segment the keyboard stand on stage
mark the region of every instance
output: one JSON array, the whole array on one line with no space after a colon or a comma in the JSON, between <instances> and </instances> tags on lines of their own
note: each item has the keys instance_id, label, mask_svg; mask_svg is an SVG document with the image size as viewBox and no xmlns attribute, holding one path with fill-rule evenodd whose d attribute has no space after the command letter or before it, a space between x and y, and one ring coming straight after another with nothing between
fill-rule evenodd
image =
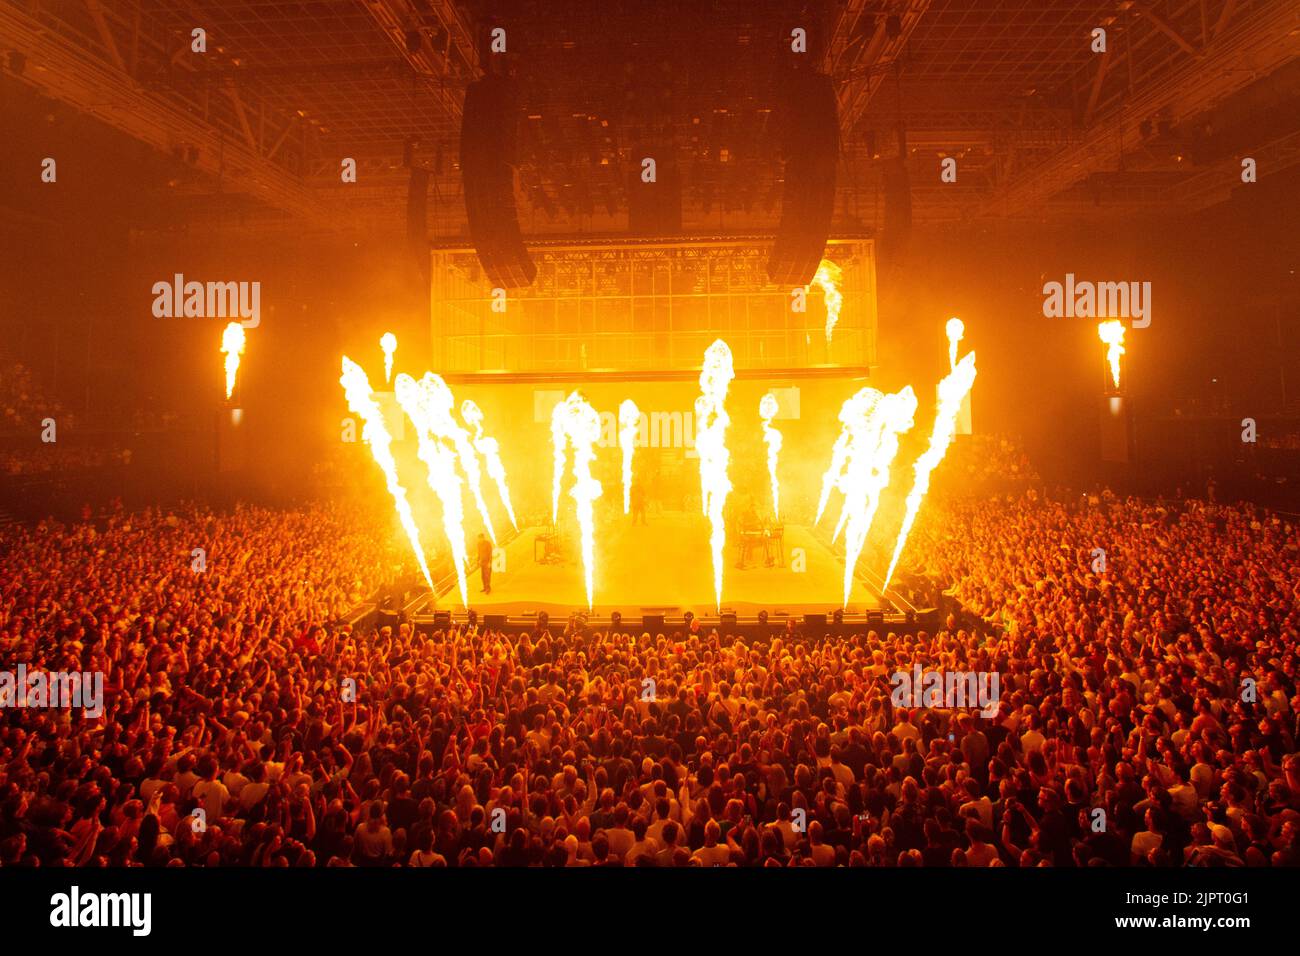
<instances>
[{"instance_id":1,"label":"keyboard stand on stage","mask_svg":"<svg viewBox=\"0 0 1300 956\"><path fill-rule=\"evenodd\" d=\"M745 570L749 559L755 550L761 547L763 555L763 566L771 568L775 566L786 567L784 545L783 524L772 528L765 528L761 530L741 531L739 538L740 557L736 569Z\"/></svg>"},{"instance_id":2,"label":"keyboard stand on stage","mask_svg":"<svg viewBox=\"0 0 1300 956\"><path fill-rule=\"evenodd\" d=\"M557 529L553 528L538 534L534 540L534 559L536 563L547 564L559 564L563 562L561 537Z\"/></svg>"}]
</instances>

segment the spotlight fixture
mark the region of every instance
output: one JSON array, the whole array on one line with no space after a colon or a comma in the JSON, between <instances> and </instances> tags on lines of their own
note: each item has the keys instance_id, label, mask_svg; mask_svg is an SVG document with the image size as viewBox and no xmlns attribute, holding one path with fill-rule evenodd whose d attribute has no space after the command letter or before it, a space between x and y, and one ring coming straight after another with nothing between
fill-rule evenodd
<instances>
[{"instance_id":1,"label":"spotlight fixture","mask_svg":"<svg viewBox=\"0 0 1300 956\"><path fill-rule=\"evenodd\" d=\"M844 608L835 609L832 616L833 623L838 626L844 624Z\"/></svg>"},{"instance_id":2,"label":"spotlight fixture","mask_svg":"<svg viewBox=\"0 0 1300 956\"><path fill-rule=\"evenodd\" d=\"M622 621L622 614L618 611L612 611L610 617L611 625L611 629L616 631L621 627Z\"/></svg>"},{"instance_id":3,"label":"spotlight fixture","mask_svg":"<svg viewBox=\"0 0 1300 956\"><path fill-rule=\"evenodd\" d=\"M765 609L758 612L758 623L765 626L768 622L769 616L769 612Z\"/></svg>"},{"instance_id":4,"label":"spotlight fixture","mask_svg":"<svg viewBox=\"0 0 1300 956\"><path fill-rule=\"evenodd\" d=\"M467 613L467 619L469 627L472 628L476 627L478 623L478 615L477 611L473 609L469 609Z\"/></svg>"}]
</instances>

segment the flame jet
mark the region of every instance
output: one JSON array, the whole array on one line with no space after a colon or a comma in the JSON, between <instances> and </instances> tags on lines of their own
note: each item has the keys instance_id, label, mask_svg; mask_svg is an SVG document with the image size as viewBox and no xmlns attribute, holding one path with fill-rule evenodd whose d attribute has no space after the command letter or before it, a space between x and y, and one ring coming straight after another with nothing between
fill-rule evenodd
<instances>
[{"instance_id":1,"label":"flame jet","mask_svg":"<svg viewBox=\"0 0 1300 956\"><path fill-rule=\"evenodd\" d=\"M913 486L906 499L906 509L884 585L887 589L921 504L928 490L931 474L945 456L955 434L957 418L966 395L970 392L976 376L975 353L970 351L961 360L953 371L938 384L939 399L929 446L913 465L915 476Z\"/></svg>"},{"instance_id":2,"label":"flame jet","mask_svg":"<svg viewBox=\"0 0 1300 956\"><path fill-rule=\"evenodd\" d=\"M483 455L489 475L497 486L501 500L513 527L517 530L517 525L511 501L505 468L500 456L498 440L484 434L483 425L484 416L481 410L472 400L467 399L462 403L461 410L462 417L475 431L473 445L477 452Z\"/></svg>"},{"instance_id":3,"label":"flame jet","mask_svg":"<svg viewBox=\"0 0 1300 956\"><path fill-rule=\"evenodd\" d=\"M846 402L840 417L848 433L846 460L839 484L845 495L842 518L845 536L845 568L843 584L843 604L848 605L856 567L874 519L882 493L889 483L891 465L899 450L899 436L912 428L918 401L909 385L898 392L884 395L871 389L864 389Z\"/></svg>"},{"instance_id":4,"label":"flame jet","mask_svg":"<svg viewBox=\"0 0 1300 956\"><path fill-rule=\"evenodd\" d=\"M393 357L397 344L396 338L392 332L385 332L381 337L380 342L381 348L385 356L385 381L389 383L392 379L393 361Z\"/></svg>"},{"instance_id":5,"label":"flame jet","mask_svg":"<svg viewBox=\"0 0 1300 956\"><path fill-rule=\"evenodd\" d=\"M429 427L435 436L450 443L465 475L487 534L495 545L496 540L495 533L481 487L481 474L477 454L466 430L457 423L454 417L455 400L449 387L440 376L427 371L419 384L426 399L425 406Z\"/></svg>"},{"instance_id":6,"label":"flame jet","mask_svg":"<svg viewBox=\"0 0 1300 956\"><path fill-rule=\"evenodd\" d=\"M949 344L950 370L955 369L957 360L958 343L963 339L965 327L961 319L952 316L947 322L945 328Z\"/></svg>"},{"instance_id":7,"label":"flame jet","mask_svg":"<svg viewBox=\"0 0 1300 956\"><path fill-rule=\"evenodd\" d=\"M832 489L844 490L844 474L849 461L850 443L856 429L860 431L869 419L883 394L869 387L862 389L844 402L838 417L841 423L841 431L832 448L832 462L824 474L818 507L814 523L820 523ZM837 541L847 517L845 503L841 501L841 511L832 539Z\"/></svg>"},{"instance_id":8,"label":"flame jet","mask_svg":"<svg viewBox=\"0 0 1300 956\"><path fill-rule=\"evenodd\" d=\"M384 422L380 407L374 400L366 374L361 367L344 356L342 360L342 372L340 383L344 388L350 410L363 419L363 440L370 445L372 455L384 474L388 490L393 498L399 519L410 543L423 575L431 590L433 585L419 538L419 532L403 487L400 483L391 449L391 437Z\"/></svg>"},{"instance_id":9,"label":"flame jet","mask_svg":"<svg viewBox=\"0 0 1300 956\"><path fill-rule=\"evenodd\" d=\"M632 464L636 437L640 419L640 410L633 400L627 399L621 403L619 410L619 443L622 453L622 469L623 503L624 515L628 514L630 509L630 493L633 479Z\"/></svg>"},{"instance_id":10,"label":"flame jet","mask_svg":"<svg viewBox=\"0 0 1300 956\"><path fill-rule=\"evenodd\" d=\"M831 342L834 329L838 322L843 302L843 296L839 289L842 278L841 266L830 260L822 259L813 278L813 283L819 286L823 292L826 314L825 332L827 343Z\"/></svg>"},{"instance_id":11,"label":"flame jet","mask_svg":"<svg viewBox=\"0 0 1300 956\"><path fill-rule=\"evenodd\" d=\"M238 322L230 322L223 331L221 351L226 355L225 362L226 399L232 395L238 369L240 365L240 357L245 351L245 332L243 326Z\"/></svg>"},{"instance_id":12,"label":"flame jet","mask_svg":"<svg viewBox=\"0 0 1300 956\"><path fill-rule=\"evenodd\" d=\"M1119 389L1120 377L1120 358L1126 351L1123 344L1126 330L1121 320L1110 320L1099 324L1098 333L1100 340L1108 346L1107 357L1110 367L1112 378L1115 388Z\"/></svg>"},{"instance_id":13,"label":"flame jet","mask_svg":"<svg viewBox=\"0 0 1300 956\"><path fill-rule=\"evenodd\" d=\"M778 461L783 442L783 437L780 431L772 427L771 422L779 410L778 402L774 393L768 391L760 401L759 411L762 422L763 437L767 447L767 464L771 487L774 519L779 520L779 483L777 473Z\"/></svg>"},{"instance_id":14,"label":"flame jet","mask_svg":"<svg viewBox=\"0 0 1300 956\"><path fill-rule=\"evenodd\" d=\"M732 487L728 474L730 453L725 444L725 434L730 420L725 410L725 400L729 386L735 375L731 350L723 340L718 339L706 350L700 377L701 394L695 404L697 419L695 446L699 457L703 512L710 519L716 605L720 611L725 540L724 505Z\"/></svg>"},{"instance_id":15,"label":"flame jet","mask_svg":"<svg viewBox=\"0 0 1300 956\"><path fill-rule=\"evenodd\" d=\"M593 605L594 530L593 501L604 493L601 484L591 474L590 466L595 457L595 448L601 437L601 425L599 413L576 391L555 406L552 415L552 432L556 470L554 488L555 499L553 521L557 518L559 489L562 482L566 444L573 448L572 471L575 481L570 493L575 500L582 546L586 592L590 611Z\"/></svg>"},{"instance_id":16,"label":"flame jet","mask_svg":"<svg viewBox=\"0 0 1300 956\"><path fill-rule=\"evenodd\" d=\"M395 385L395 398L415 427L418 440L418 457L426 464L428 484L441 503L443 515L443 528L450 545L463 605L468 608L468 593L466 577L468 558L463 525L463 507L461 493L461 481L456 471L456 454L436 433L430 408L433 399L426 389L425 383L418 383L410 376L404 373L398 375Z\"/></svg>"}]
</instances>

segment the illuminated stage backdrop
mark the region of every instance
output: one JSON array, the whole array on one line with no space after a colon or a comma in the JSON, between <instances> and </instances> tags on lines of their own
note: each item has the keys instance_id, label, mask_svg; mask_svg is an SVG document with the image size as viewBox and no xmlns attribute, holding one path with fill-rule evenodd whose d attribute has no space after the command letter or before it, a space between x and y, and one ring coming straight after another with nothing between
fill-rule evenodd
<instances>
[{"instance_id":1,"label":"illuminated stage backdrop","mask_svg":"<svg viewBox=\"0 0 1300 956\"><path fill-rule=\"evenodd\" d=\"M759 370L792 371L815 367L842 367L864 375L875 364L877 316L874 252L871 240L844 239L828 242L826 257L841 266L844 307L830 344L826 341L823 293L815 284L807 290L805 311L792 309L799 296L769 281L765 270L771 239L731 237L663 241L613 240L584 243L530 243L538 274L532 286L494 293L471 248L436 248L432 253L432 367L444 374L506 373L520 378L617 372L684 373L698 369L705 349L718 337L728 341L739 377Z\"/></svg>"}]
</instances>

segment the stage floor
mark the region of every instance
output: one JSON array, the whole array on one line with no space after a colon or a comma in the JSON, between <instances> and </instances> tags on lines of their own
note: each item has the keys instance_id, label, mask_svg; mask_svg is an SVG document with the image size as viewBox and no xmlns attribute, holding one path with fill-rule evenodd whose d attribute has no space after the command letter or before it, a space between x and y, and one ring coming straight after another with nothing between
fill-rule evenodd
<instances>
[{"instance_id":1,"label":"stage floor","mask_svg":"<svg viewBox=\"0 0 1300 956\"><path fill-rule=\"evenodd\" d=\"M681 614L688 610L702 616L714 616L715 608L708 522L702 515L668 512L651 517L648 525L634 526L623 516L600 527L596 543L593 613L603 616L614 610L632 618L645 613ZM785 525L785 567L763 567L762 549L756 549L746 570L736 569L739 553L734 533L729 535L723 581L723 608L747 617L765 609L772 615L829 612L841 607L843 562L804 527ZM526 528L504 548L504 567L493 574L491 595L482 595L480 577L475 571L469 581L470 606L479 612L521 615L541 610L564 615L587 604L576 528L564 528L563 562L545 565L534 559L535 543L543 528ZM856 580L846 611L854 614L883 608L880 596ZM440 604L458 609L459 597L454 586L440 597ZM803 570L796 570L800 550Z\"/></svg>"}]
</instances>

